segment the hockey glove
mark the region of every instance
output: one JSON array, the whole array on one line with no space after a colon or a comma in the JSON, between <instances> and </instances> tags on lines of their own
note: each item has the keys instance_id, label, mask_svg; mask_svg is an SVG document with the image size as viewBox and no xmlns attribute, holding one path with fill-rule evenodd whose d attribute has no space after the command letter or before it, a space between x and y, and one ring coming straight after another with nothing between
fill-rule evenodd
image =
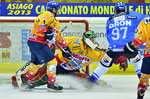
<instances>
[{"instance_id":1,"label":"hockey glove","mask_svg":"<svg viewBox=\"0 0 150 99\"><path fill-rule=\"evenodd\" d=\"M55 34L51 31L52 32L47 31L43 32L45 33L45 38L49 40L53 40L52 39L54 35Z\"/></svg>"},{"instance_id":2,"label":"hockey glove","mask_svg":"<svg viewBox=\"0 0 150 99\"><path fill-rule=\"evenodd\" d=\"M133 53L134 51L138 51L137 50L133 44L131 43L133 42L130 42L126 44L124 48L124 52L127 53Z\"/></svg>"},{"instance_id":3,"label":"hockey glove","mask_svg":"<svg viewBox=\"0 0 150 99\"><path fill-rule=\"evenodd\" d=\"M119 68L120 66L120 69L123 69L124 73L128 67L127 58L125 56L121 56L113 63L116 64L120 64Z\"/></svg>"},{"instance_id":4,"label":"hockey glove","mask_svg":"<svg viewBox=\"0 0 150 99\"><path fill-rule=\"evenodd\" d=\"M62 50L63 57L67 58L67 59L71 60L72 56L72 53L69 47L67 46L65 47L64 48L65 52L63 51Z\"/></svg>"},{"instance_id":5,"label":"hockey glove","mask_svg":"<svg viewBox=\"0 0 150 99\"><path fill-rule=\"evenodd\" d=\"M127 69L128 67L128 65L127 61L125 62L120 63L120 69L123 69L124 73Z\"/></svg>"}]
</instances>

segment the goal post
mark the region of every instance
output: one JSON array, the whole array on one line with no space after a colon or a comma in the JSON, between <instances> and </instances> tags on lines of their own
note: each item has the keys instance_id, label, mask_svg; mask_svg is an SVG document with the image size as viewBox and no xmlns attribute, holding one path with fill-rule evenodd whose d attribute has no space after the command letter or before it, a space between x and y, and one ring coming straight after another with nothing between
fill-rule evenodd
<instances>
[{"instance_id":1,"label":"goal post","mask_svg":"<svg viewBox=\"0 0 150 99\"><path fill-rule=\"evenodd\" d=\"M0 70L1 71L0 73L14 73L21 67L17 67L21 65L26 61L29 60L30 56L29 48L28 48L27 44L27 40L29 36L31 28L33 28L34 24L33 26L34 19L0 19L0 56L1 54L0 60L0 64L2 68ZM75 36L82 37L82 35L84 32L89 30L89 24L87 20L83 20L75 19L76 20L70 19L66 20L68 19L63 20L61 19L59 20L61 28L65 27L67 24L67 23L71 21L72 22L72 26L67 28L66 30L62 32L62 36ZM86 72L89 73L89 66L86 67ZM7 72L5 71L7 68Z\"/></svg>"}]
</instances>

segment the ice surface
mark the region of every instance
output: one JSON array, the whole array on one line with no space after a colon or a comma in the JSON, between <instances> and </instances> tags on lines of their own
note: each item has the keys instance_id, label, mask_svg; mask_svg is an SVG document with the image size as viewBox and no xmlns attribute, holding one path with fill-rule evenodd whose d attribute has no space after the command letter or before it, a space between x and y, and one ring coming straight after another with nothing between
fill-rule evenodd
<instances>
[{"instance_id":1,"label":"ice surface","mask_svg":"<svg viewBox=\"0 0 150 99\"><path fill-rule=\"evenodd\" d=\"M87 90L83 88L83 91L82 89L83 85L80 90L78 87L77 90L72 90L64 89L62 93L47 92L46 87L47 86L43 86L40 90L26 91L21 91L12 87L11 84L0 84L0 99L137 99L136 96L137 98L136 92L137 94L137 85L139 81L137 76L127 76L121 75L123 76L113 75L103 75L101 79L104 79L102 80L107 81L108 84L112 86L111 88L110 86L108 87L96 86L92 89ZM150 99L150 91L148 90L147 89L144 99ZM75 85L73 84L75 88L77 86L79 85L77 84ZM73 82L71 83L76 83L77 82Z\"/></svg>"}]
</instances>

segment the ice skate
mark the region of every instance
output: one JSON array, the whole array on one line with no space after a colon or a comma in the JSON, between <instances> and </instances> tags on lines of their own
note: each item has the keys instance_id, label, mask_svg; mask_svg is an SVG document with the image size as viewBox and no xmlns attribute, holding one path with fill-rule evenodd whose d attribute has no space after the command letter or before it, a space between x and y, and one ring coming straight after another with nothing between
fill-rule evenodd
<instances>
[{"instance_id":1,"label":"ice skate","mask_svg":"<svg viewBox=\"0 0 150 99\"><path fill-rule=\"evenodd\" d=\"M140 92L137 98L138 99L143 99L145 91L144 89L140 89Z\"/></svg>"},{"instance_id":2,"label":"ice skate","mask_svg":"<svg viewBox=\"0 0 150 99\"><path fill-rule=\"evenodd\" d=\"M52 84L48 83L47 86L47 90L50 91L59 91L62 92L60 91L64 88L63 87L59 85L54 83L55 84Z\"/></svg>"}]
</instances>

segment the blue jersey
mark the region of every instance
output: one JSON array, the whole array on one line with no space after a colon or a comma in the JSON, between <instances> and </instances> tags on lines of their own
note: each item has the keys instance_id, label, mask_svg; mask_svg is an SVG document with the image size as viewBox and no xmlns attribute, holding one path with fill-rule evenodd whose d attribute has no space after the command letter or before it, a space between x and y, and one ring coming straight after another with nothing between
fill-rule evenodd
<instances>
[{"instance_id":1,"label":"blue jersey","mask_svg":"<svg viewBox=\"0 0 150 99\"><path fill-rule=\"evenodd\" d=\"M147 15L143 15L139 13L133 11L129 11L129 13L125 13L125 12L119 14L121 15L116 15L112 17L107 20L106 29L107 39L110 45L110 47L108 48L113 49L124 49L122 48L126 45L125 44L131 41L133 41L135 32L135 30L142 19L145 19L143 18Z\"/></svg>"}]
</instances>

